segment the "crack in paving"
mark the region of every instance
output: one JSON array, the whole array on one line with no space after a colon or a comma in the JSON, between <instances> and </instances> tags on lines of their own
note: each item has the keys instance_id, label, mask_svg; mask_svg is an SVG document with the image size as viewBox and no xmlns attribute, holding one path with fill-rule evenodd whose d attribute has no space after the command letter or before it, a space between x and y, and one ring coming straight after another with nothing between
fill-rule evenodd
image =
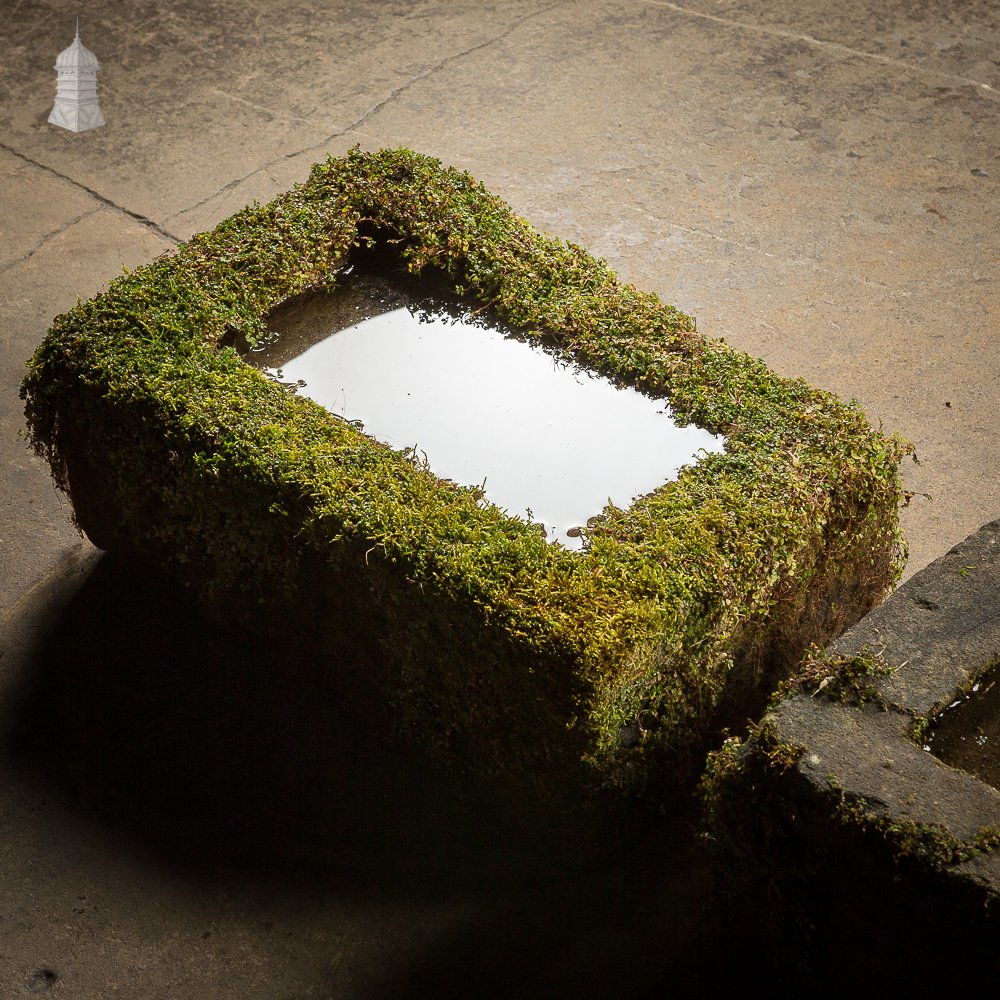
<instances>
[{"instance_id":1,"label":"crack in paving","mask_svg":"<svg viewBox=\"0 0 1000 1000\"><path fill-rule=\"evenodd\" d=\"M168 220L173 222L190 213L218 197L237 187L245 181L257 174L268 169L284 157L277 157L241 176L227 182L215 191L193 204L170 216Z\"/></svg>"},{"instance_id":2,"label":"crack in paving","mask_svg":"<svg viewBox=\"0 0 1000 1000\"><path fill-rule=\"evenodd\" d=\"M27 260L51 240L84 219L102 211L102 207L98 206L73 218L57 228L45 234L27 251L17 258L1 266L0 270L1 274Z\"/></svg>"},{"instance_id":3,"label":"crack in paving","mask_svg":"<svg viewBox=\"0 0 1000 1000\"><path fill-rule=\"evenodd\" d=\"M124 207L78 181L45 164L35 160L4 143L0 142L0 149L10 153L27 163L56 177L83 191L102 205L110 208L140 223L152 231L172 242L178 244L182 242L180 238L171 233L149 218Z\"/></svg>"},{"instance_id":4,"label":"crack in paving","mask_svg":"<svg viewBox=\"0 0 1000 1000\"><path fill-rule=\"evenodd\" d=\"M565 3L554 3L533 12L517 20L501 33L445 58L435 65L417 74L403 84L392 90L388 96L369 109L351 124L317 143L307 146L295 153L286 154L286 158L292 158L319 147L358 128L387 106L395 101L417 83L438 72L446 66L475 52L503 41L526 23L543 15Z\"/></svg>"},{"instance_id":5,"label":"crack in paving","mask_svg":"<svg viewBox=\"0 0 1000 1000\"><path fill-rule=\"evenodd\" d=\"M434 65L422 71L391 91L386 97L371 107L350 124L315 142L294 151L281 154L242 176L226 183L216 191L172 216L171 220L175 220L199 208L215 198L233 189L255 175L285 160L294 158L316 149L320 148L360 127L387 106L395 101L417 83L438 72L446 66L475 52L504 40L525 24L565 4L564 2L550 4L519 19L499 34L446 57Z\"/></svg>"},{"instance_id":6,"label":"crack in paving","mask_svg":"<svg viewBox=\"0 0 1000 1000\"><path fill-rule=\"evenodd\" d=\"M873 60L882 64L904 69L908 71L937 78L948 78L974 87L991 95L1000 93L989 84L946 71L923 67L904 60L855 48L775 26L761 25L699 11L665 0L646 0L652 5L668 9L679 14L759 34L802 42L811 46L844 55Z\"/></svg>"},{"instance_id":7,"label":"crack in paving","mask_svg":"<svg viewBox=\"0 0 1000 1000\"><path fill-rule=\"evenodd\" d=\"M339 137L359 127L389 104L396 100L416 83L439 71L449 64L482 49L498 43L504 40L529 21L541 16L564 4L553 3L518 20L498 35L445 58L434 66L421 73L416 75L404 84L392 91L390 95L376 105L345 129L335 134L331 138ZM316 146L310 146L300 152L305 152Z\"/></svg>"}]
</instances>

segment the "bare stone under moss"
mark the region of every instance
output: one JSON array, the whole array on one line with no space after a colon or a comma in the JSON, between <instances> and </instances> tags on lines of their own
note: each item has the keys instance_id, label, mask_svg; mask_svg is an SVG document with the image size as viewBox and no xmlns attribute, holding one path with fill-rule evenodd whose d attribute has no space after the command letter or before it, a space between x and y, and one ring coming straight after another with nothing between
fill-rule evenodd
<instances>
[{"instance_id":1,"label":"bare stone under moss","mask_svg":"<svg viewBox=\"0 0 1000 1000\"><path fill-rule=\"evenodd\" d=\"M354 152L315 166L307 182L264 206L251 206L59 316L31 363L22 390L32 442L72 498L79 524L99 547L144 552L192 587L212 613L262 628L309 627L326 643L366 641L380 645L379 676L358 676L356 686L387 706L401 735L435 745L476 772L526 776L541 789L621 789L657 798L696 767L725 713L748 706L813 643L838 634L880 599L901 570L898 464L908 447L871 429L858 406L769 371L762 363L696 333L693 319L624 283L581 248L541 236L472 178L408 150ZM225 345L263 335L265 315L280 302L314 288L331 288L352 251L375 245L416 275L430 268L470 301L530 337L544 337L570 360L670 401L675 415L728 437L726 454L708 456L627 509L606 508L590 529L587 552L577 554L548 545L531 526L482 503L475 490L457 487L264 377Z\"/></svg>"}]
</instances>

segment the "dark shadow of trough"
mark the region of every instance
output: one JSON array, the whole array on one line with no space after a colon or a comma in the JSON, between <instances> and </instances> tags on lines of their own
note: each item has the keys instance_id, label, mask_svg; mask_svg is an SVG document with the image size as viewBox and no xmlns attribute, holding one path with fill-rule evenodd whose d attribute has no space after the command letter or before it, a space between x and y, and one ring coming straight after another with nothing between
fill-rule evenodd
<instances>
[{"instance_id":1,"label":"dark shadow of trough","mask_svg":"<svg viewBox=\"0 0 1000 1000\"><path fill-rule=\"evenodd\" d=\"M300 637L271 641L208 621L182 589L148 565L104 554L64 607L54 602L35 648L29 651L15 697L5 748L19 771L100 822L127 852L132 844L159 855L166 867L192 882L303 885L303 893L365 894L436 905L451 900L471 914L423 954L400 964L387 956L384 978L371 984L370 997L487 996L604 997L624 987L632 997L661 996L664 988L726 985L748 974L770 975L768 960L730 940L723 945L710 891L711 873L698 842L694 799L669 818L623 812L603 849L590 843L586 860L576 855L579 842L559 839L561 816L533 816L529 826L509 806L412 749L393 746L384 712L360 709L337 688L337 672ZM371 651L343 649L362 661Z\"/></svg>"},{"instance_id":2,"label":"dark shadow of trough","mask_svg":"<svg viewBox=\"0 0 1000 1000\"><path fill-rule=\"evenodd\" d=\"M24 683L12 741L13 749L65 783L80 805L140 834L174 857L231 863L337 864L366 855L376 864L390 856L401 868L437 856L453 864L484 862L512 838L475 814L491 806L416 749L392 747L387 735L387 718L374 700L365 706L339 689L337 665L296 635L274 641L206 619L184 590L153 567L106 554L34 650L32 675ZM363 666L370 650L344 648L339 652Z\"/></svg>"}]
</instances>

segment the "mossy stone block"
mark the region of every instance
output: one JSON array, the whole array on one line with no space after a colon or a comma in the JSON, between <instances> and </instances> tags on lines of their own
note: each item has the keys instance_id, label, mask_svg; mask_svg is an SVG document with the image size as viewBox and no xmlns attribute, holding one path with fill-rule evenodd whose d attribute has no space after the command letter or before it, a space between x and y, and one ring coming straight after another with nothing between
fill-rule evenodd
<instances>
[{"instance_id":1,"label":"mossy stone block","mask_svg":"<svg viewBox=\"0 0 1000 1000\"><path fill-rule=\"evenodd\" d=\"M727 709L743 709L812 642L838 633L880 599L901 570L898 465L908 446L871 428L858 405L773 373L763 363L698 334L693 319L621 280L583 249L538 233L474 179L409 150L357 151L315 165L307 181L266 205L252 205L59 316L31 362L22 390L32 442L72 498L79 523L99 547L145 552L192 588L214 614L260 628L306 627L329 645L362 644L377 653L357 688L376 692L401 736L432 744L476 772L525 775L542 788L620 789L655 794L696 767ZM270 309L311 289L335 290L338 271L356 249L373 244L417 276L429 268L473 304L529 337L541 337L574 362L669 401L676 416L726 436L726 453L708 455L626 509L607 507L593 523L583 553L550 545L530 525L483 502L478 492L438 479L429 470L264 376L227 344L262 336Z\"/></svg>"}]
</instances>

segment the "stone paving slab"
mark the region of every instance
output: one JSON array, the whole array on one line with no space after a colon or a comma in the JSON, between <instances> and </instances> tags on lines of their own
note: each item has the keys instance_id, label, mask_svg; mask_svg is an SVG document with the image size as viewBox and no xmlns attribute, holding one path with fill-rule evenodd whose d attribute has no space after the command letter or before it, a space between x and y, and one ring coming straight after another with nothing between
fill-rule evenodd
<instances>
[{"instance_id":1,"label":"stone paving slab","mask_svg":"<svg viewBox=\"0 0 1000 1000\"><path fill-rule=\"evenodd\" d=\"M31 195L27 206L22 200L7 197L0 201L0 230L5 237L0 245L0 275L41 248L47 242L86 216L101 210L101 205L84 191L25 159L6 150L0 150L0 183L5 191ZM27 212L34 223L29 227L22 222Z\"/></svg>"},{"instance_id":2,"label":"stone paving slab","mask_svg":"<svg viewBox=\"0 0 1000 1000\"><path fill-rule=\"evenodd\" d=\"M119 205L161 222L209 197L227 185L306 148L318 149L442 64L496 40L535 10L535 5L515 0L498 6L415 3L388 6L361 2L324 11L290 0L266 4L184 3L135 9L110 7L107 14L81 12L81 38L98 56L103 68L98 73L99 97L107 126L80 137L49 127L39 115L50 100L55 55L72 39L73 19L58 0L36 0L8 18L6 28L16 57L4 72L7 96L0 117L0 135L18 135L17 150L93 189L113 190ZM210 135L210 156L201 144Z\"/></svg>"},{"instance_id":3,"label":"stone paving slab","mask_svg":"<svg viewBox=\"0 0 1000 1000\"><path fill-rule=\"evenodd\" d=\"M1000 660L1000 520L989 523L898 589L891 600L872 612L833 645L832 651L850 656L865 648L876 651L894 668L891 674L875 683L880 696L889 703L929 719L944 710L959 690L966 688Z\"/></svg>"},{"instance_id":4,"label":"stone paving slab","mask_svg":"<svg viewBox=\"0 0 1000 1000\"><path fill-rule=\"evenodd\" d=\"M740 0L693 0L682 6L718 23L735 23L768 33L780 32L807 42L863 52L891 68L919 68L926 71L964 76L979 86L1000 87L1000 69L995 58L1000 41L1000 15L991 0L977 0L958 6L941 8L932 16L905 0L890 0L877 6L846 5L835 0L815 0L804 6L792 0L779 0L763 10ZM665 3L664 6L680 9L680 5Z\"/></svg>"}]
</instances>

